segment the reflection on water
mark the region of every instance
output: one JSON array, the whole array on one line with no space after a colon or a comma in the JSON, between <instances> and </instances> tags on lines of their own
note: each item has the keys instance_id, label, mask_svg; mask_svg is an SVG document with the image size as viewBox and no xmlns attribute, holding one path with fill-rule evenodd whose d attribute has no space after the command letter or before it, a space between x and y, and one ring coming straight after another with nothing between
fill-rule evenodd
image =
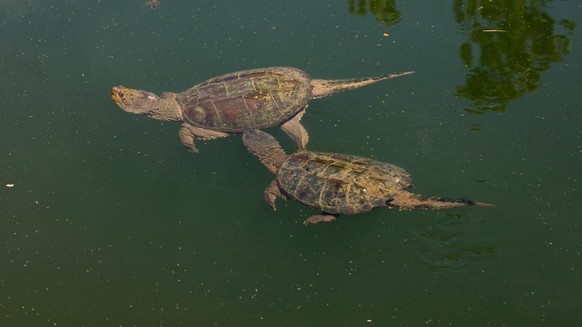
<instances>
[{"instance_id":1,"label":"reflection on water","mask_svg":"<svg viewBox=\"0 0 582 327\"><path fill-rule=\"evenodd\" d=\"M456 94L471 100L472 105L465 110L474 113L481 113L487 110L504 111L510 101L523 97L526 93L536 91L539 85L541 73L549 69L552 63L561 61L570 51L572 33L576 24L570 20L556 21L548 11L550 1L516 0L499 1L479 0L455 0L453 8L457 23L461 26L462 31L467 34L467 41L460 46L460 57L467 70L466 83L457 87ZM373 14L378 22L385 25L392 25L400 20L401 14L396 7L396 0L348 0L350 13L360 15Z\"/></svg>"},{"instance_id":2,"label":"reflection on water","mask_svg":"<svg viewBox=\"0 0 582 327\"><path fill-rule=\"evenodd\" d=\"M400 19L401 15L399 10L396 7L396 0L348 0L350 13L360 15L366 15L368 12L374 15L377 21L385 25L391 25L397 23Z\"/></svg>"},{"instance_id":3,"label":"reflection on water","mask_svg":"<svg viewBox=\"0 0 582 327\"><path fill-rule=\"evenodd\" d=\"M569 51L571 42L569 38L575 26L573 21L561 20L558 27L555 20L547 11L549 1L510 0L506 1L456 0L454 6L456 21L468 35L467 41L460 46L460 56L468 71L465 84L457 87L457 95L465 97L473 102L472 107L465 109L471 112L480 113L486 110L504 111L509 102L537 90L541 73L547 70L554 63L562 60ZM555 31L561 27L567 31L567 36Z\"/></svg>"}]
</instances>

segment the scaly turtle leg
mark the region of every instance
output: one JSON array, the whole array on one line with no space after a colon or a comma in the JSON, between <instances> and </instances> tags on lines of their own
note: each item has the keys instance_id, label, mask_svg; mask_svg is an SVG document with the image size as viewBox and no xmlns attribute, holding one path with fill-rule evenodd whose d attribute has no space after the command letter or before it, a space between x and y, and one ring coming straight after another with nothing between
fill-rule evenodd
<instances>
[{"instance_id":1,"label":"scaly turtle leg","mask_svg":"<svg viewBox=\"0 0 582 327\"><path fill-rule=\"evenodd\" d=\"M280 198L286 201L286 196L282 193L275 179L265 188L264 193L264 198L268 205L274 210L276 210L275 203L275 199Z\"/></svg>"},{"instance_id":2,"label":"scaly turtle leg","mask_svg":"<svg viewBox=\"0 0 582 327\"><path fill-rule=\"evenodd\" d=\"M304 150L309 140L309 135L305 128L301 125L300 121L305 112L306 107L299 112L291 119L281 125L281 129L297 144L299 149Z\"/></svg>"},{"instance_id":3,"label":"scaly turtle leg","mask_svg":"<svg viewBox=\"0 0 582 327\"><path fill-rule=\"evenodd\" d=\"M315 224L319 223L320 222L331 222L336 220L336 215L328 214L323 214L319 215L313 215L307 219L303 222L304 225Z\"/></svg>"},{"instance_id":4,"label":"scaly turtle leg","mask_svg":"<svg viewBox=\"0 0 582 327\"><path fill-rule=\"evenodd\" d=\"M221 132L209 130L193 126L187 123L183 123L179 133L180 140L182 144L188 148L192 153L197 153L198 151L194 144L194 138L205 140L209 140L218 138L223 137L227 137L229 134Z\"/></svg>"},{"instance_id":5,"label":"scaly turtle leg","mask_svg":"<svg viewBox=\"0 0 582 327\"><path fill-rule=\"evenodd\" d=\"M258 158L263 165L269 169L273 174L277 174L278 170L282 163L286 160L287 156L283 149L273 136L265 132L255 129L251 129L244 132L242 136L243 142L249 152Z\"/></svg>"}]
</instances>

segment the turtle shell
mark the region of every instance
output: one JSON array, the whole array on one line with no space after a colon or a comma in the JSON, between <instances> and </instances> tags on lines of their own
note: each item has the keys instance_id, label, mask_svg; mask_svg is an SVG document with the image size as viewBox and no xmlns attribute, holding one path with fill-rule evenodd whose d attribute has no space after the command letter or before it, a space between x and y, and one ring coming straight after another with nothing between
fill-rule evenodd
<instances>
[{"instance_id":1,"label":"turtle shell","mask_svg":"<svg viewBox=\"0 0 582 327\"><path fill-rule=\"evenodd\" d=\"M342 154L302 151L298 151L288 157L279 169L277 176L277 182L285 194L305 205L332 214L351 214L368 211L376 207L384 207L400 191L411 186L411 178L408 172L397 166L366 158Z\"/></svg>"},{"instance_id":2,"label":"turtle shell","mask_svg":"<svg viewBox=\"0 0 582 327\"><path fill-rule=\"evenodd\" d=\"M300 69L285 67L273 67L269 68L249 70L227 74L210 79L179 94L176 99L182 105L184 120L190 124L212 130L228 132L242 132L251 128L262 129L277 125L289 119L306 106L308 101L311 97L311 77Z\"/></svg>"}]
</instances>

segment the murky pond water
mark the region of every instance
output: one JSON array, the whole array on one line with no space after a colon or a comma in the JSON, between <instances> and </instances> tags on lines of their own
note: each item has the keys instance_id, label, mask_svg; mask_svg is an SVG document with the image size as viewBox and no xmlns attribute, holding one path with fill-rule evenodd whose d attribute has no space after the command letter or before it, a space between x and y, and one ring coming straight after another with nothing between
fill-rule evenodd
<instances>
[{"instance_id":1,"label":"murky pond water","mask_svg":"<svg viewBox=\"0 0 582 327\"><path fill-rule=\"evenodd\" d=\"M582 324L581 162L582 154L580 39L581 5L574 1L312 1L279 3L264 1L76 1L0 0L0 241L0 326L15 326L578 326ZM371 76L414 69L415 74L312 101L302 121L310 134L309 149L370 157L402 166L412 174L417 193L492 202L497 207L405 212L383 209L352 216L341 216L334 223L305 226L301 222L317 212L291 201L280 202L274 212L263 201L263 189L274 177L244 148L240 135L197 143L200 153L188 153L178 140L179 123L158 121L122 112L109 97L111 86L121 84L158 93L183 90L211 77L234 71L271 66L294 66L309 72L314 78L331 79ZM277 128L268 129L290 152L295 147L284 133Z\"/></svg>"}]
</instances>

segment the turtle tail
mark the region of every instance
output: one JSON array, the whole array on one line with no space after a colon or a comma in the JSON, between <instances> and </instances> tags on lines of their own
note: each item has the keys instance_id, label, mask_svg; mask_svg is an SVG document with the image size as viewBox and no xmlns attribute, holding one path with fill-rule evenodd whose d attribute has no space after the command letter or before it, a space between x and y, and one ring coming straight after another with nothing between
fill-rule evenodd
<instances>
[{"instance_id":1,"label":"turtle tail","mask_svg":"<svg viewBox=\"0 0 582 327\"><path fill-rule=\"evenodd\" d=\"M399 73L389 74L382 76L367 78L336 80L328 80L314 79L311 81L312 89L312 98L320 98L343 91L357 88L385 80L408 75L415 73L412 71Z\"/></svg>"},{"instance_id":2,"label":"turtle tail","mask_svg":"<svg viewBox=\"0 0 582 327\"><path fill-rule=\"evenodd\" d=\"M430 197L422 196L406 192L394 197L391 201L387 201L387 205L391 207L396 207L402 210L436 210L467 206L472 206L491 207L496 205L493 204L478 202L466 199L456 199L437 197Z\"/></svg>"}]
</instances>

